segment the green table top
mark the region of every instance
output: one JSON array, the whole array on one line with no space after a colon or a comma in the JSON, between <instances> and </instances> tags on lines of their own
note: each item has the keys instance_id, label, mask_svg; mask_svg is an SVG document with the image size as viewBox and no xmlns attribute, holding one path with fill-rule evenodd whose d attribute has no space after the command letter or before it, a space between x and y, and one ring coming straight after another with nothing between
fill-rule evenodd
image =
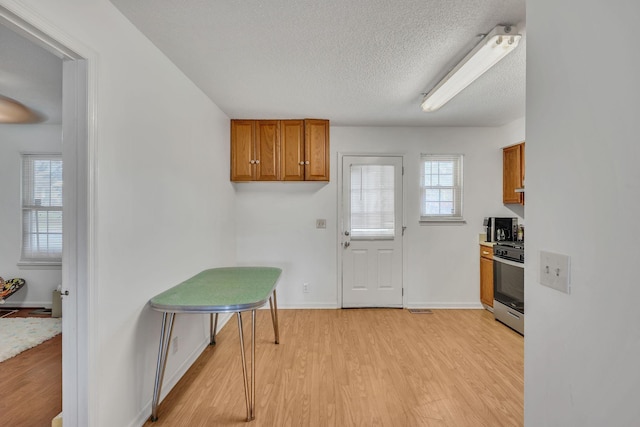
<instances>
[{"instance_id":1,"label":"green table top","mask_svg":"<svg viewBox=\"0 0 640 427\"><path fill-rule=\"evenodd\" d=\"M281 273L281 269L270 267L227 267L209 269L204 271L152 298L149 303L152 308L159 311L178 313L201 313L234 312L256 309L264 305L275 288Z\"/></svg>"}]
</instances>

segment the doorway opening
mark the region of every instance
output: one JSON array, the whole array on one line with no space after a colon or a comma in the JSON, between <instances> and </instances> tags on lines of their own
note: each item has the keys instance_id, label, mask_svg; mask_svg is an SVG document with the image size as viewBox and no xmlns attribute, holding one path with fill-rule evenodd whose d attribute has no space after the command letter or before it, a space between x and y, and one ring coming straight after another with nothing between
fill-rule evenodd
<instances>
[{"instance_id":1,"label":"doorway opening","mask_svg":"<svg viewBox=\"0 0 640 427\"><path fill-rule=\"evenodd\" d=\"M93 222L90 217L93 204L90 159L95 151L91 148L95 142L95 126L91 119L95 116L95 84L96 76L93 67L95 56L92 52L29 10L15 7L12 11L0 5L0 24L48 51L62 60L62 151L64 188L63 193L63 218L62 293L64 297L62 301L62 404L65 425L89 425L89 404L92 390L89 386L89 362L92 351L90 333L94 324L90 316L92 301L90 297L92 262L89 243L93 228Z\"/></svg>"}]
</instances>

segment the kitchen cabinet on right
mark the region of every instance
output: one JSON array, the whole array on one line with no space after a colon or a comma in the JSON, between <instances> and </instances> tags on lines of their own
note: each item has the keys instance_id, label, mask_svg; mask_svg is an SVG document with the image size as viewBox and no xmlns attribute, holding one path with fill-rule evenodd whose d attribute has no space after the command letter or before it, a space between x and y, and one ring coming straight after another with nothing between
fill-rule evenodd
<instances>
[{"instance_id":1,"label":"kitchen cabinet on right","mask_svg":"<svg viewBox=\"0 0 640 427\"><path fill-rule=\"evenodd\" d=\"M494 289L493 280L493 249L492 247L480 244L480 299L484 307L493 312Z\"/></svg>"},{"instance_id":2,"label":"kitchen cabinet on right","mask_svg":"<svg viewBox=\"0 0 640 427\"><path fill-rule=\"evenodd\" d=\"M524 187L525 165L525 141L515 145L503 148L503 204L519 204L524 205Z\"/></svg>"}]
</instances>

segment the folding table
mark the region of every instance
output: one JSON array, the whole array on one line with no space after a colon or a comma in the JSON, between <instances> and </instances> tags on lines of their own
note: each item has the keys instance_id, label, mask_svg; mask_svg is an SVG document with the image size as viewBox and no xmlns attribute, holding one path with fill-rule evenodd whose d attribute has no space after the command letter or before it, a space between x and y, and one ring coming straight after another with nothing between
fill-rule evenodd
<instances>
[{"instance_id":1,"label":"folding table","mask_svg":"<svg viewBox=\"0 0 640 427\"><path fill-rule=\"evenodd\" d=\"M161 332L153 395L151 421L158 420L157 411L167 357L170 344L175 315L179 313L210 313L210 344L214 346L218 317L218 313L236 313L237 315L245 394L245 401L247 409L247 422L255 418L255 336L256 310L269 301L276 345L279 343L277 304L275 288L281 273L281 269L270 267L226 267L206 270L149 300L150 308L163 312ZM241 312L252 311L251 340L251 375L249 381L245 355Z\"/></svg>"}]
</instances>

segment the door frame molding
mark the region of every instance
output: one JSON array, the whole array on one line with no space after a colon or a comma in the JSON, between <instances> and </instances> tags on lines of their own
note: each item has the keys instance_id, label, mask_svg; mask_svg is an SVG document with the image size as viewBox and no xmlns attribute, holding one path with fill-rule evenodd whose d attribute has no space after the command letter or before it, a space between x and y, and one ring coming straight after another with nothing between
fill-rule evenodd
<instances>
[{"instance_id":1,"label":"door frame molding","mask_svg":"<svg viewBox=\"0 0 640 427\"><path fill-rule=\"evenodd\" d=\"M8 1L0 6L0 23L63 60L63 109L62 128L64 133L62 153L64 166L64 222L63 237L64 241L62 275L63 292L67 290L70 294L63 299L63 309L66 314L62 319L63 345L62 363L63 367L62 390L63 415L65 425L97 425L97 393L99 389L95 373L95 364L97 353L97 303L96 280L97 262L95 250L96 234L96 187L97 133L98 54L45 19L34 10L14 1Z\"/></svg>"},{"instance_id":2,"label":"door frame molding","mask_svg":"<svg viewBox=\"0 0 640 427\"><path fill-rule=\"evenodd\" d=\"M343 303L343 285L342 281L343 271L342 242L343 216L343 160L344 156L377 157L401 157L404 169L405 165L406 153L390 152L379 153L373 152L337 152L338 159L337 184L337 210L336 233L337 239L336 243L337 269L337 296L338 308L342 309ZM402 287L403 291L402 302L402 308L407 308L407 296L405 284L405 279L407 270L406 261L406 241L403 234L402 245ZM406 189L405 174L402 172L402 207L403 215L402 219L403 229L406 229Z\"/></svg>"}]
</instances>

